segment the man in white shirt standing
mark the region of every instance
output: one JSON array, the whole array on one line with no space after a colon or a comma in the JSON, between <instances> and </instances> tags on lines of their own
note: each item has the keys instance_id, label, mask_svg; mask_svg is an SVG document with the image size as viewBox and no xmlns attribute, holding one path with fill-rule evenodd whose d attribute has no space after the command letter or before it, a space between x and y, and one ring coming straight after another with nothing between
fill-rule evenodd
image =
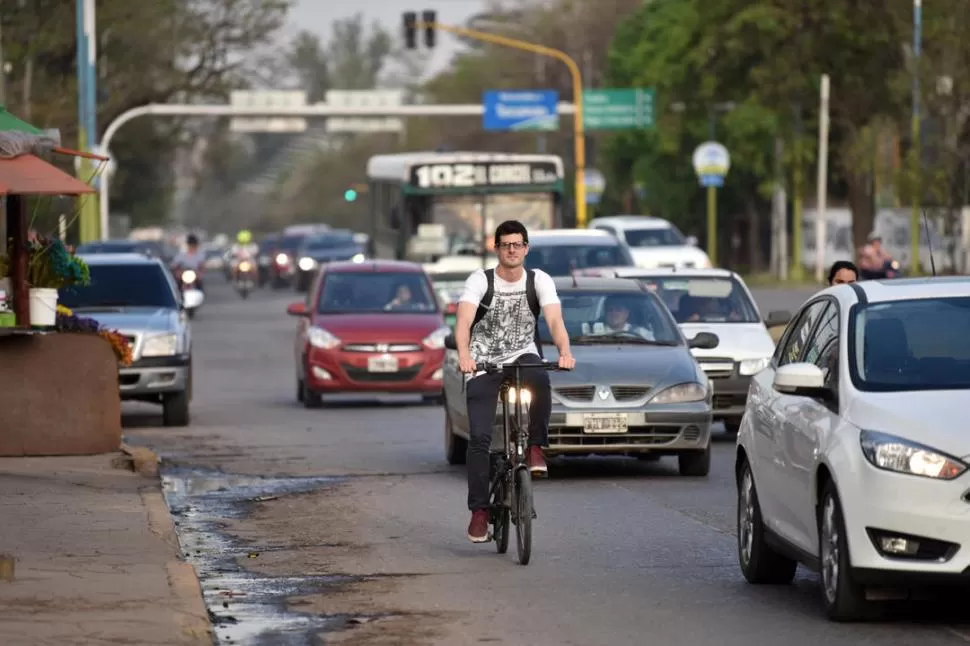
<instances>
[{"instance_id":1,"label":"man in white shirt standing","mask_svg":"<svg viewBox=\"0 0 970 646\"><path fill-rule=\"evenodd\" d=\"M493 271L478 270L467 279L458 307L455 334L461 372L472 375L466 387L470 437L467 456L468 490L468 508L473 513L468 529L468 539L476 543L488 541L489 452L498 397L503 374L487 374L477 370L477 363L486 362L502 365L515 362L532 363L539 361L541 353L536 332L539 313L545 317L553 340L559 352L559 367L570 370L576 365L570 349L568 333L563 322L560 301L552 278L543 271L525 269L524 264L528 251L528 231L519 221L510 220L498 225L494 238L499 264ZM529 413L529 447L527 458L530 474L542 476L548 472L541 448L548 443L548 427L551 410L550 382L546 371L538 369L522 369L523 385L533 393Z\"/></svg>"}]
</instances>

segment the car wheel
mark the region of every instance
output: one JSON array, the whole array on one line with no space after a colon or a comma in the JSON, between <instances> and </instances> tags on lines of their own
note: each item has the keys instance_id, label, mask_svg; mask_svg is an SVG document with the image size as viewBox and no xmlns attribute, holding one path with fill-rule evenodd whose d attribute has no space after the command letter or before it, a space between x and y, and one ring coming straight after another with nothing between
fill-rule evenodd
<instances>
[{"instance_id":1,"label":"car wheel","mask_svg":"<svg viewBox=\"0 0 970 646\"><path fill-rule=\"evenodd\" d=\"M739 418L734 420L724 420L723 422L726 434L736 436L739 432L741 421Z\"/></svg>"},{"instance_id":2,"label":"car wheel","mask_svg":"<svg viewBox=\"0 0 970 646\"><path fill-rule=\"evenodd\" d=\"M751 584L788 584L793 580L797 567L797 562L775 551L766 541L766 533L761 514L759 501L750 465L745 461L738 481L737 518L737 537L739 564L745 579Z\"/></svg>"},{"instance_id":3,"label":"car wheel","mask_svg":"<svg viewBox=\"0 0 970 646\"><path fill-rule=\"evenodd\" d=\"M163 401L163 425L167 427L181 427L188 426L190 421L189 400L189 394L186 390L182 392L166 395Z\"/></svg>"},{"instance_id":4,"label":"car wheel","mask_svg":"<svg viewBox=\"0 0 970 646\"><path fill-rule=\"evenodd\" d=\"M467 441L466 439L455 434L450 416L446 410L444 427L445 437L445 452L448 463L452 465L462 465L466 463Z\"/></svg>"},{"instance_id":5,"label":"car wheel","mask_svg":"<svg viewBox=\"0 0 970 646\"><path fill-rule=\"evenodd\" d=\"M849 621L870 619L875 617L875 607L866 600L864 587L853 580L851 561L848 547L844 520L839 497L833 482L829 481L824 487L819 507L818 529L822 595L828 619L836 621Z\"/></svg>"},{"instance_id":6,"label":"car wheel","mask_svg":"<svg viewBox=\"0 0 970 646\"><path fill-rule=\"evenodd\" d=\"M702 477L709 475L711 460L711 449L710 444L705 449L698 451L688 451L678 454L678 465L680 474L684 476Z\"/></svg>"},{"instance_id":7,"label":"car wheel","mask_svg":"<svg viewBox=\"0 0 970 646\"><path fill-rule=\"evenodd\" d=\"M321 394L309 388L305 381L303 383L303 388L302 401L306 409L314 409L322 407L323 403Z\"/></svg>"}]
</instances>

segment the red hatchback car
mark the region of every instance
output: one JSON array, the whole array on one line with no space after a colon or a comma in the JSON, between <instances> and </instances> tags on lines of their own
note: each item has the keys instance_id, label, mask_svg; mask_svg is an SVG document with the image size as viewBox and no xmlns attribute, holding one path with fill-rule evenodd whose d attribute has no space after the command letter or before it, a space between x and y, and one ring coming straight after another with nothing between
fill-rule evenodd
<instances>
[{"instance_id":1,"label":"red hatchback car","mask_svg":"<svg viewBox=\"0 0 970 646\"><path fill-rule=\"evenodd\" d=\"M443 394L444 338L452 331L446 326L430 280L419 263L385 260L369 260L365 262L332 262L322 267L308 293L306 302L291 304L287 313L299 318L295 347L297 395L306 408L320 407L323 394L353 393L394 394L420 394L426 399L440 404Z\"/></svg>"}]
</instances>

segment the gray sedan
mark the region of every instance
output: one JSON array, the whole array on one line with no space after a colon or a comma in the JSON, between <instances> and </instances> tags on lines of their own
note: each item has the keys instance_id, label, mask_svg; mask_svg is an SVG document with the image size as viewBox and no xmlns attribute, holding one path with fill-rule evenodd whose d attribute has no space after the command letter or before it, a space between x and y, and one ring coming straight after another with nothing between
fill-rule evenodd
<instances>
[{"instance_id":1,"label":"gray sedan","mask_svg":"<svg viewBox=\"0 0 970 646\"><path fill-rule=\"evenodd\" d=\"M715 335L702 332L688 343L665 306L655 295L631 280L575 277L554 279L562 304L563 315L576 363L575 370L550 373L553 407L546 455L629 455L645 459L676 454L682 475L705 476L710 469L710 429L712 422L712 388L709 380L690 353L691 348L714 348L719 341ZM444 375L446 403L445 442L447 459L453 464L464 463L469 434L467 412L456 350L446 352ZM544 319L538 324L545 358L554 361L559 357ZM501 448L501 420L498 407L492 448Z\"/></svg>"}]
</instances>

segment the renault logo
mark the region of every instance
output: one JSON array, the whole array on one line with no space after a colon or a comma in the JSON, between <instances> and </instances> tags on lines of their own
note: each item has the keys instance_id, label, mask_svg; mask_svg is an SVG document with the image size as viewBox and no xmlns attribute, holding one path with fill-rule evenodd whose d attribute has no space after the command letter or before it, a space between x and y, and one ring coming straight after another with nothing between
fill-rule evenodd
<instances>
[{"instance_id":1,"label":"renault logo","mask_svg":"<svg viewBox=\"0 0 970 646\"><path fill-rule=\"evenodd\" d=\"M606 387L600 387L598 391L598 395L601 399L606 400L611 396L611 392L610 388Z\"/></svg>"}]
</instances>

